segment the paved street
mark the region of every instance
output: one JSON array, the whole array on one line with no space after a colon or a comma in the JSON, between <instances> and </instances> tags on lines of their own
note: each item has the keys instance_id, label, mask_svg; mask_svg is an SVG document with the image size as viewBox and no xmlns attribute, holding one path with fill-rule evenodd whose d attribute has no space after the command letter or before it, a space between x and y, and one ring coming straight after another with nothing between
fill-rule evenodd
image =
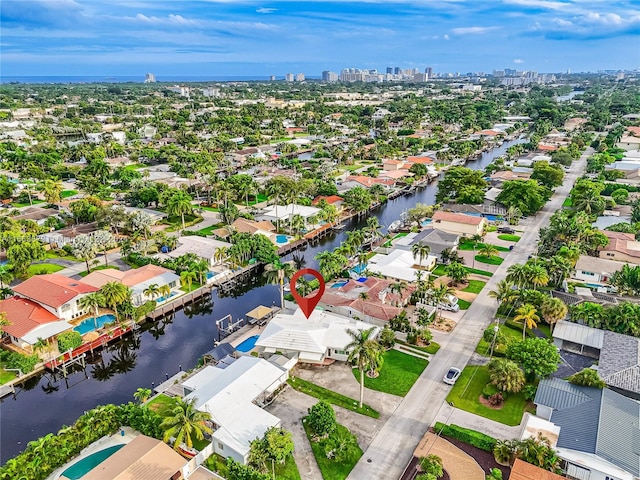
<instances>
[{"instance_id":1,"label":"paved street","mask_svg":"<svg viewBox=\"0 0 640 480\"><path fill-rule=\"evenodd\" d=\"M575 181L585 170L587 157L594 152L589 147L579 160L573 164L566 176L564 184L558 188L552 198L536 216L527 220L525 231L514 249L487 283L483 291L473 303L452 334L442 337L441 349L373 441L347 479L354 480L399 478L412 456L413 451L433 421L451 388L440 381L450 366L464 367L469 360L484 330L492 321L497 307L495 300L487 296L487 292L496 288L496 284L505 278L508 267L516 263L524 263L536 247L539 229L547 225L553 213L561 208Z\"/></svg>"}]
</instances>

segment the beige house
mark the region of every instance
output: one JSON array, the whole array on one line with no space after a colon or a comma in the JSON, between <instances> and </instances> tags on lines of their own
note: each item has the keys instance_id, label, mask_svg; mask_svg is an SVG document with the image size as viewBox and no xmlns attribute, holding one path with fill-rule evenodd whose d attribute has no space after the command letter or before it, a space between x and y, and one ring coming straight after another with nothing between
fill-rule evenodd
<instances>
[{"instance_id":1,"label":"beige house","mask_svg":"<svg viewBox=\"0 0 640 480\"><path fill-rule=\"evenodd\" d=\"M604 259L613 260L640 265L640 242L636 241L633 234L619 232L605 231L600 230L600 233L604 234L609 240L608 245L599 251L599 257Z\"/></svg>"},{"instance_id":2,"label":"beige house","mask_svg":"<svg viewBox=\"0 0 640 480\"><path fill-rule=\"evenodd\" d=\"M434 213L430 226L435 229L465 237L470 237L477 234L481 235L486 227L487 223L486 218L451 212L438 211Z\"/></svg>"}]
</instances>

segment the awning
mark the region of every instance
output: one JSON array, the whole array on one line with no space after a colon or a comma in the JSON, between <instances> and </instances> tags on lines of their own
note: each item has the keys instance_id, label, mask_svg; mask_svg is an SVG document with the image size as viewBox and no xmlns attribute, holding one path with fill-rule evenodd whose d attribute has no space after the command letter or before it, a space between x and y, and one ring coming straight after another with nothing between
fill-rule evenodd
<instances>
[{"instance_id":1,"label":"awning","mask_svg":"<svg viewBox=\"0 0 640 480\"><path fill-rule=\"evenodd\" d=\"M272 314L273 311L271 307L268 307L260 305L252 310L246 314L247 316L256 320L259 320L264 318Z\"/></svg>"},{"instance_id":2,"label":"awning","mask_svg":"<svg viewBox=\"0 0 640 480\"><path fill-rule=\"evenodd\" d=\"M23 341L31 345L37 344L39 337L45 340L73 328L74 327L65 321L56 321L43 324L33 329L21 337Z\"/></svg>"},{"instance_id":3,"label":"awning","mask_svg":"<svg viewBox=\"0 0 640 480\"><path fill-rule=\"evenodd\" d=\"M313 363L317 363L322 362L322 361L324 357L324 353L302 352L301 352L299 356L299 361L304 362Z\"/></svg>"}]
</instances>

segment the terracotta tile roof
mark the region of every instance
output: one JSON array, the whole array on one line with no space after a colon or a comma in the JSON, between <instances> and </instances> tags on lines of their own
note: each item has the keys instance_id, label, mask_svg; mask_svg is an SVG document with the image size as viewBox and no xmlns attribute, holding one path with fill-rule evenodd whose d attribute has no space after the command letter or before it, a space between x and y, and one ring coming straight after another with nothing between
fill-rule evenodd
<instances>
[{"instance_id":1,"label":"terracotta tile roof","mask_svg":"<svg viewBox=\"0 0 640 480\"><path fill-rule=\"evenodd\" d=\"M557 146L547 145L539 144L538 146L538 150L545 151L553 151L557 150Z\"/></svg>"},{"instance_id":2,"label":"terracotta tile roof","mask_svg":"<svg viewBox=\"0 0 640 480\"><path fill-rule=\"evenodd\" d=\"M518 459L516 459L511 470L509 477L510 480L564 480L566 477L561 476L538 467Z\"/></svg>"},{"instance_id":3,"label":"terracotta tile roof","mask_svg":"<svg viewBox=\"0 0 640 480\"><path fill-rule=\"evenodd\" d=\"M501 134L502 132L490 129L487 129L476 132L474 133L482 135L495 136Z\"/></svg>"},{"instance_id":4,"label":"terracotta tile roof","mask_svg":"<svg viewBox=\"0 0 640 480\"><path fill-rule=\"evenodd\" d=\"M434 163L434 159L430 157L422 156L408 156L406 160L407 163L416 164L416 163L423 164L432 164Z\"/></svg>"},{"instance_id":5,"label":"terracotta tile roof","mask_svg":"<svg viewBox=\"0 0 640 480\"><path fill-rule=\"evenodd\" d=\"M249 233L253 234L259 230L265 230L270 232L275 230L274 225L269 221L262 221L258 222L242 218L238 218L237 220L233 222L232 227L237 231L243 233Z\"/></svg>"},{"instance_id":6,"label":"terracotta tile roof","mask_svg":"<svg viewBox=\"0 0 640 480\"><path fill-rule=\"evenodd\" d=\"M97 291L98 289L86 283L58 274L48 274L46 275L35 275L13 288L14 292L21 296L31 299L41 304L56 308L60 307L74 298L78 295Z\"/></svg>"},{"instance_id":7,"label":"terracotta tile roof","mask_svg":"<svg viewBox=\"0 0 640 480\"><path fill-rule=\"evenodd\" d=\"M359 183L367 188L372 186L375 184L392 185L395 183L394 180L389 179L366 177L368 176L349 176L346 181L353 181Z\"/></svg>"},{"instance_id":8,"label":"terracotta tile roof","mask_svg":"<svg viewBox=\"0 0 640 480\"><path fill-rule=\"evenodd\" d=\"M636 136L640 136L640 126L628 126L626 130L627 132Z\"/></svg>"},{"instance_id":9,"label":"terracotta tile roof","mask_svg":"<svg viewBox=\"0 0 640 480\"><path fill-rule=\"evenodd\" d=\"M398 179L407 176L412 176L414 175L407 170L395 170L393 171L384 171L379 174L381 178L385 178L383 177L394 179Z\"/></svg>"},{"instance_id":10,"label":"terracotta tile roof","mask_svg":"<svg viewBox=\"0 0 640 480\"><path fill-rule=\"evenodd\" d=\"M640 257L640 242L637 242L633 234L628 233L600 230L600 233L604 234L609 239L609 243L604 247L599 250L604 251L612 251L626 254L632 257ZM631 245L639 247L630 249Z\"/></svg>"},{"instance_id":11,"label":"terracotta tile roof","mask_svg":"<svg viewBox=\"0 0 640 480\"><path fill-rule=\"evenodd\" d=\"M432 219L433 222L444 221L462 224L475 225L479 225L484 219L481 217L474 216L450 212L436 211L433 216Z\"/></svg>"},{"instance_id":12,"label":"terracotta tile roof","mask_svg":"<svg viewBox=\"0 0 640 480\"><path fill-rule=\"evenodd\" d=\"M332 195L330 196L319 196L315 198L312 202L312 205L317 205L323 198L328 204L332 204L344 201L343 197L341 197L336 195Z\"/></svg>"},{"instance_id":13,"label":"terracotta tile roof","mask_svg":"<svg viewBox=\"0 0 640 480\"><path fill-rule=\"evenodd\" d=\"M10 325L3 328L5 332L17 338L20 338L35 328L43 324L61 320L59 318L38 304L30 300L14 296L4 300L0 301L0 311L5 313Z\"/></svg>"},{"instance_id":14,"label":"terracotta tile roof","mask_svg":"<svg viewBox=\"0 0 640 480\"><path fill-rule=\"evenodd\" d=\"M491 180L501 180L505 181L508 180L512 180L525 179L530 177L530 173L516 173L512 171L497 171L490 175Z\"/></svg>"},{"instance_id":15,"label":"terracotta tile roof","mask_svg":"<svg viewBox=\"0 0 640 480\"><path fill-rule=\"evenodd\" d=\"M92 272L84 278L85 282L95 287L99 288L108 283L113 281L117 281L127 286L132 287L138 285L155 277L171 271L163 267L151 264L138 268L129 270L124 272L116 269L107 269Z\"/></svg>"}]
</instances>

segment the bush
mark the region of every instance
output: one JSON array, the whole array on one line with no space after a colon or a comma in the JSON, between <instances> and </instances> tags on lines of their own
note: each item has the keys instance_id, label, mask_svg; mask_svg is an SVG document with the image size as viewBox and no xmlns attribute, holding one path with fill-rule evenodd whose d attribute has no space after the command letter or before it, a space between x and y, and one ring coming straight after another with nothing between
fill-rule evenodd
<instances>
[{"instance_id":1,"label":"bush","mask_svg":"<svg viewBox=\"0 0 640 480\"><path fill-rule=\"evenodd\" d=\"M502 404L504 402L504 398L502 392L498 392L487 398L489 404L493 406L498 406Z\"/></svg>"},{"instance_id":2,"label":"bush","mask_svg":"<svg viewBox=\"0 0 640 480\"><path fill-rule=\"evenodd\" d=\"M523 388L522 393L525 399L529 401L533 401L535 397L537 390L537 385L533 384L528 384Z\"/></svg>"},{"instance_id":3,"label":"bush","mask_svg":"<svg viewBox=\"0 0 640 480\"><path fill-rule=\"evenodd\" d=\"M72 331L61 333L57 338L58 346L58 350L62 353L72 350L78 347L82 344L82 335L78 332Z\"/></svg>"},{"instance_id":4,"label":"bush","mask_svg":"<svg viewBox=\"0 0 640 480\"><path fill-rule=\"evenodd\" d=\"M320 401L309 410L309 414L307 418L307 423L308 425L314 433L316 437L325 437L331 435L335 430L337 426L335 412L330 404L324 401Z\"/></svg>"},{"instance_id":5,"label":"bush","mask_svg":"<svg viewBox=\"0 0 640 480\"><path fill-rule=\"evenodd\" d=\"M389 349L394 347L396 341L396 337L394 331L387 326L386 325L380 334L379 338L379 342L384 348Z\"/></svg>"},{"instance_id":6,"label":"bush","mask_svg":"<svg viewBox=\"0 0 640 480\"><path fill-rule=\"evenodd\" d=\"M436 433L440 432L444 436L460 440L485 451L492 451L497 441L496 439L480 432L473 430L460 427L454 424L450 425L445 425L440 422L436 422L434 429Z\"/></svg>"},{"instance_id":7,"label":"bush","mask_svg":"<svg viewBox=\"0 0 640 480\"><path fill-rule=\"evenodd\" d=\"M483 397L487 399L494 395L500 391L497 386L492 383L487 383L484 388L482 392Z\"/></svg>"},{"instance_id":8,"label":"bush","mask_svg":"<svg viewBox=\"0 0 640 480\"><path fill-rule=\"evenodd\" d=\"M14 352L3 351L0 357L4 361L6 362L6 368L15 369L21 370L23 374L33 371L35 366L40 362L40 357L36 354L29 356Z\"/></svg>"}]
</instances>

